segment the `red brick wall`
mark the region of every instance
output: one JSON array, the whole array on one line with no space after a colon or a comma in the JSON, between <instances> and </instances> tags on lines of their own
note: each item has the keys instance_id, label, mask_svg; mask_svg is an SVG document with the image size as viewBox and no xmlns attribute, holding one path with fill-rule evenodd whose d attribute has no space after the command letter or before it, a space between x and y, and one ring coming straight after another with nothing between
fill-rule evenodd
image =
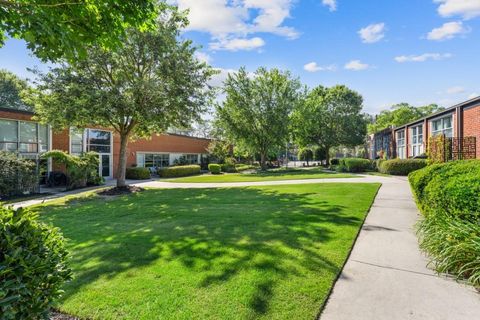
<instances>
[{"instance_id":1,"label":"red brick wall","mask_svg":"<svg viewBox=\"0 0 480 320\"><path fill-rule=\"evenodd\" d=\"M480 105L473 107L464 109L463 114L463 136L465 137L472 136L476 137L476 157L480 159Z\"/></svg>"},{"instance_id":2,"label":"red brick wall","mask_svg":"<svg viewBox=\"0 0 480 320\"><path fill-rule=\"evenodd\" d=\"M21 112L13 111L8 111L3 109L1 110L0 111L0 118L10 119L15 120L20 120L31 121L31 119L33 116L33 114Z\"/></svg>"}]
</instances>

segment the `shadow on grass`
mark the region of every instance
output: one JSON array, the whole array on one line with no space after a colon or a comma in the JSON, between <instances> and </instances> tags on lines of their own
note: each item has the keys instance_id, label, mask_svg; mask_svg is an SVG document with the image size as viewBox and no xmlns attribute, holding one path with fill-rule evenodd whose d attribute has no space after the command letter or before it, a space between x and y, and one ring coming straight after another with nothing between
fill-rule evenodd
<instances>
[{"instance_id":1,"label":"shadow on grass","mask_svg":"<svg viewBox=\"0 0 480 320\"><path fill-rule=\"evenodd\" d=\"M302 270L327 270L335 275L340 271L341 266L320 254L318 248L332 240L331 226L360 226L364 213L355 214L341 205L327 202L309 193L275 192L268 189L255 188L229 189L179 189L151 190L107 201L96 199L47 206L43 210L42 218L61 228L69 242L75 279L67 285L63 299L68 299L88 285L101 277L112 278L123 272L161 262L178 262L200 278L192 285L199 288L222 285L241 273L254 272L262 275L255 282L249 298L248 306L253 314L261 315L268 313L270 302L274 295L274 289L278 282L287 276L296 275L301 276Z\"/></svg>"}]
</instances>

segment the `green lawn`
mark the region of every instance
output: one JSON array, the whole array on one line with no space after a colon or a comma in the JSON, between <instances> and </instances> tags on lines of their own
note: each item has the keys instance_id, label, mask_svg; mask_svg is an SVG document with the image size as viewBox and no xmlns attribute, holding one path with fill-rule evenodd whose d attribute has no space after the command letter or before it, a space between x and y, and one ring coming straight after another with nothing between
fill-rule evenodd
<instances>
[{"instance_id":1,"label":"green lawn","mask_svg":"<svg viewBox=\"0 0 480 320\"><path fill-rule=\"evenodd\" d=\"M319 168L313 169L299 169L279 170L275 170L264 172L223 174L217 175L207 174L166 180L167 182L194 183L209 183L244 182L266 181L289 180L311 179L330 178L346 178L355 177L355 175L349 174L341 174L333 172L326 172Z\"/></svg>"},{"instance_id":2,"label":"green lawn","mask_svg":"<svg viewBox=\"0 0 480 320\"><path fill-rule=\"evenodd\" d=\"M313 319L320 310L335 279L340 271L380 184L341 184L335 183L238 188L202 189L157 189L109 200L95 198L71 199L37 207L43 220L61 228L67 240L72 257L71 265L74 271L74 280L65 287L66 291L58 306L60 310L78 316L93 319Z\"/></svg>"}]
</instances>

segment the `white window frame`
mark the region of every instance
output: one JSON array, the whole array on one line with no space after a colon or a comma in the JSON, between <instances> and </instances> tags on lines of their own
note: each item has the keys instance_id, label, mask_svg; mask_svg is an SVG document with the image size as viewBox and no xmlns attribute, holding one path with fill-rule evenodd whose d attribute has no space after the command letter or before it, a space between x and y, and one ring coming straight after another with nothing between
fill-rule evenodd
<instances>
[{"instance_id":1,"label":"white window frame","mask_svg":"<svg viewBox=\"0 0 480 320\"><path fill-rule=\"evenodd\" d=\"M443 134L447 137L453 137L454 135L454 130L453 115L451 114L440 118L433 119L430 121L430 125L431 131L432 136L437 136L435 135ZM441 128L437 130L434 130L434 123L437 123L435 122L440 122L440 126ZM450 127L445 127L445 126L446 119L450 119ZM450 131L452 135L447 135L448 131Z\"/></svg>"},{"instance_id":2,"label":"white window frame","mask_svg":"<svg viewBox=\"0 0 480 320\"><path fill-rule=\"evenodd\" d=\"M51 150L51 129L49 125L46 125L47 141L40 143L40 135L39 137L41 123L34 121L13 119L7 118L0 118L0 120L8 121L12 121L16 123L16 128L17 134L16 141L0 141L0 142L7 143L16 144L16 149L8 152L14 152L19 154L28 155L39 155L47 151ZM36 130L36 141L32 142L22 141L22 138L20 124L23 123L30 123L35 124ZM29 144L36 145L36 152L32 151L20 151L20 145L23 144ZM46 145L46 151L41 151L41 145ZM8 151L7 149L2 151Z\"/></svg>"},{"instance_id":3,"label":"white window frame","mask_svg":"<svg viewBox=\"0 0 480 320\"><path fill-rule=\"evenodd\" d=\"M405 129L401 130L400 130L395 133L396 137L397 153L398 158L403 159L407 158L406 157L406 140L405 142L406 134ZM400 134L404 135L400 138Z\"/></svg>"},{"instance_id":4,"label":"white window frame","mask_svg":"<svg viewBox=\"0 0 480 320\"><path fill-rule=\"evenodd\" d=\"M168 165L167 167L171 165L172 162L170 161L171 156L170 153L166 152L155 152L143 151L141 152L137 152L136 155L136 165L139 167L145 167L145 156L148 155L161 155L166 156L166 157L168 160Z\"/></svg>"},{"instance_id":5,"label":"white window frame","mask_svg":"<svg viewBox=\"0 0 480 320\"><path fill-rule=\"evenodd\" d=\"M411 153L413 157L423 154L423 124L419 124L411 128L411 137L412 141L411 148Z\"/></svg>"}]
</instances>

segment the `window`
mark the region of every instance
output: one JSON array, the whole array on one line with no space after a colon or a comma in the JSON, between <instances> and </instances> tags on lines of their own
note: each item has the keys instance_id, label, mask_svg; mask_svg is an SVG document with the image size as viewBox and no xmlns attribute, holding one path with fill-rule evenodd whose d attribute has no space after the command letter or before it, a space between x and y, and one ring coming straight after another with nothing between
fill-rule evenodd
<instances>
[{"instance_id":1,"label":"window","mask_svg":"<svg viewBox=\"0 0 480 320\"><path fill-rule=\"evenodd\" d=\"M191 164L198 164L198 155L196 154L185 154L182 156L184 156L186 163Z\"/></svg>"},{"instance_id":2,"label":"window","mask_svg":"<svg viewBox=\"0 0 480 320\"><path fill-rule=\"evenodd\" d=\"M405 139L405 131L404 130L396 132L397 154L400 159L404 159L406 158Z\"/></svg>"},{"instance_id":3,"label":"window","mask_svg":"<svg viewBox=\"0 0 480 320\"><path fill-rule=\"evenodd\" d=\"M84 143L83 139L84 131L83 129L71 128L70 131L70 150L71 154L77 154L75 155L81 154L84 150Z\"/></svg>"},{"instance_id":4,"label":"window","mask_svg":"<svg viewBox=\"0 0 480 320\"><path fill-rule=\"evenodd\" d=\"M432 132L432 136L443 134L447 137L453 137L453 128L452 117L451 115L440 119L434 120L431 122Z\"/></svg>"},{"instance_id":5,"label":"window","mask_svg":"<svg viewBox=\"0 0 480 320\"><path fill-rule=\"evenodd\" d=\"M412 138L412 155L413 157L421 155L423 152L423 125L419 125L415 127L414 126L411 130Z\"/></svg>"},{"instance_id":6,"label":"window","mask_svg":"<svg viewBox=\"0 0 480 320\"><path fill-rule=\"evenodd\" d=\"M111 132L107 131L92 129L88 129L87 144L87 151L93 151L99 153L111 153Z\"/></svg>"},{"instance_id":7,"label":"window","mask_svg":"<svg viewBox=\"0 0 480 320\"><path fill-rule=\"evenodd\" d=\"M141 153L137 153L137 166L140 167L145 167L149 168L153 167L158 168L165 167L169 166L169 154L157 154Z\"/></svg>"},{"instance_id":8,"label":"window","mask_svg":"<svg viewBox=\"0 0 480 320\"><path fill-rule=\"evenodd\" d=\"M13 152L17 151L21 153L36 153L48 151L48 127L34 122L8 120L0 119L0 150Z\"/></svg>"}]
</instances>

